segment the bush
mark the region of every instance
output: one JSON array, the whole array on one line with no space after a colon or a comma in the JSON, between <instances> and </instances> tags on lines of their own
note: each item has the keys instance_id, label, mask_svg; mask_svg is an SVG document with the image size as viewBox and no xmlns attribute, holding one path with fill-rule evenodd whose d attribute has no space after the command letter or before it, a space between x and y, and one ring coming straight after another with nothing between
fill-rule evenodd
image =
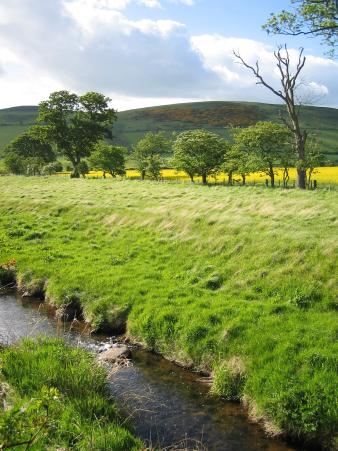
<instances>
[{"instance_id":1,"label":"bush","mask_svg":"<svg viewBox=\"0 0 338 451\"><path fill-rule=\"evenodd\" d=\"M42 174L45 175L50 175L54 174L58 172L62 172L63 171L63 167L61 163L58 161L54 161L56 162L52 162L46 165L42 168Z\"/></svg>"}]
</instances>

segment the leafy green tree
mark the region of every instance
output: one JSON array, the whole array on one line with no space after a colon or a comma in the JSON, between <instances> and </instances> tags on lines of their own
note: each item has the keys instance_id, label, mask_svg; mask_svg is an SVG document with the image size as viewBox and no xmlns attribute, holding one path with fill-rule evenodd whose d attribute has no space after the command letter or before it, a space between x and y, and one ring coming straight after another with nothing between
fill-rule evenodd
<instances>
[{"instance_id":1,"label":"leafy green tree","mask_svg":"<svg viewBox=\"0 0 338 451\"><path fill-rule=\"evenodd\" d=\"M279 162L282 169L283 187L286 188L290 179L289 170L290 168L295 166L296 164L296 156L293 147L289 146L288 145L280 156L280 158Z\"/></svg>"},{"instance_id":2,"label":"leafy green tree","mask_svg":"<svg viewBox=\"0 0 338 451\"><path fill-rule=\"evenodd\" d=\"M38 126L33 126L26 132L15 138L11 143L7 145L4 151L4 161L6 166L9 171L15 174L37 175L41 173L42 168L48 163L55 161L56 155L52 147L47 140L46 130L42 127Z\"/></svg>"},{"instance_id":3,"label":"leafy green tree","mask_svg":"<svg viewBox=\"0 0 338 451\"><path fill-rule=\"evenodd\" d=\"M80 177L80 167L82 159L90 156L98 142L104 138L112 138L112 125L116 118L116 112L108 106L110 99L102 94L94 92L89 92L81 96L65 91L59 91L51 94L47 100L40 103L38 121L45 125L48 139L56 145L59 153L68 158L72 165L73 170L72 177Z\"/></svg>"},{"instance_id":4,"label":"leafy green tree","mask_svg":"<svg viewBox=\"0 0 338 451\"><path fill-rule=\"evenodd\" d=\"M243 146L239 144L233 144L228 150L225 155L223 163L221 166L221 170L228 174L228 184L231 185L233 184L233 178L234 174L239 174L242 179L242 186L246 185L246 179L249 174L258 170L259 166L256 155L253 153L247 152Z\"/></svg>"},{"instance_id":5,"label":"leafy green tree","mask_svg":"<svg viewBox=\"0 0 338 451\"><path fill-rule=\"evenodd\" d=\"M303 35L313 37L320 37L323 43L329 46L331 55L335 55L338 42L338 0L290 0L294 6L293 10L289 11L284 10L276 14L271 14L271 17L263 27L268 33L294 36Z\"/></svg>"},{"instance_id":6,"label":"leafy green tree","mask_svg":"<svg viewBox=\"0 0 338 451\"><path fill-rule=\"evenodd\" d=\"M306 151L306 158L307 180L308 187L311 187L312 177L316 172L316 168L323 166L326 162L324 155L320 152L320 144L318 140L317 136L313 135L308 139L308 145Z\"/></svg>"},{"instance_id":7,"label":"leafy green tree","mask_svg":"<svg viewBox=\"0 0 338 451\"><path fill-rule=\"evenodd\" d=\"M190 175L192 181L194 175L201 176L203 184L207 184L207 177L218 172L223 163L226 152L229 148L229 144L217 134L201 129L198 129L184 132L178 135L173 145L173 149L174 155L173 159L176 169L183 170Z\"/></svg>"},{"instance_id":8,"label":"leafy green tree","mask_svg":"<svg viewBox=\"0 0 338 451\"><path fill-rule=\"evenodd\" d=\"M161 173L161 171L163 164L162 158L158 155L154 155L148 158L148 165L147 169L149 177L154 180L159 180Z\"/></svg>"},{"instance_id":9,"label":"leafy green tree","mask_svg":"<svg viewBox=\"0 0 338 451\"><path fill-rule=\"evenodd\" d=\"M91 156L89 160L91 165L94 169L103 171L103 177L105 178L107 172L114 178L119 175L121 176L125 175L125 169L127 149L123 147L112 146L104 142L99 142L96 146L94 151Z\"/></svg>"},{"instance_id":10,"label":"leafy green tree","mask_svg":"<svg viewBox=\"0 0 338 451\"><path fill-rule=\"evenodd\" d=\"M169 144L163 132L153 133L155 132L148 132L136 145L134 148L133 155L137 168L141 175L143 181L148 173L151 178L158 178L162 166L161 157L165 155L168 151Z\"/></svg>"},{"instance_id":11,"label":"leafy green tree","mask_svg":"<svg viewBox=\"0 0 338 451\"><path fill-rule=\"evenodd\" d=\"M253 158L257 161L257 169L267 174L270 178L272 187L275 186L275 168L281 159L281 156L285 153L288 148L292 147L290 143L290 132L285 126L270 122L259 122L249 127L237 130L234 138L236 143L249 154L254 154Z\"/></svg>"}]
</instances>

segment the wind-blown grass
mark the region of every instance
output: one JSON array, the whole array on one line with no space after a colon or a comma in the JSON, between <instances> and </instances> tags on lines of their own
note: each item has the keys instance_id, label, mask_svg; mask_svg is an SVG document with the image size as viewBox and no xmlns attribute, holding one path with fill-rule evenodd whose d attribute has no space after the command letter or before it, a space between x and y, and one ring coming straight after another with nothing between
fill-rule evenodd
<instances>
[{"instance_id":1,"label":"wind-blown grass","mask_svg":"<svg viewBox=\"0 0 338 451\"><path fill-rule=\"evenodd\" d=\"M93 357L84 350L68 347L62 340L41 338L36 340L26 340L16 345L1 351L2 375L12 389L10 406L6 411L0 412L0 442L5 448L34 439L30 445L29 449L73 449L77 450L102 449L120 451L139 450L143 445L124 427L108 391L105 370L94 363ZM27 449L27 445L15 446L15 449Z\"/></svg>"},{"instance_id":2,"label":"wind-blown grass","mask_svg":"<svg viewBox=\"0 0 338 451\"><path fill-rule=\"evenodd\" d=\"M129 336L156 351L187 366L210 371L214 377L213 392L230 399L241 399L248 404L252 418L263 419L267 430L327 443L332 441L336 433L337 405L335 398L337 383L337 329L336 325L338 193L333 191L302 192L295 190L268 190L251 187L210 187L129 181L4 177L0 179L0 264L12 259L17 261L17 276L20 288L32 293L45 290L48 299L57 306L69 303L81 306L85 319L95 327L123 330L125 322Z\"/></svg>"}]
</instances>

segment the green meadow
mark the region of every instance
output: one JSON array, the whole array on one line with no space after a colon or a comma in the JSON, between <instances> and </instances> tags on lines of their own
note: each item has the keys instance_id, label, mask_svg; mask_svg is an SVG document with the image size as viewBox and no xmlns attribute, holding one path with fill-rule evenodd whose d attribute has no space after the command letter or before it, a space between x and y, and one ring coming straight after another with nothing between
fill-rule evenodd
<instances>
[{"instance_id":1,"label":"green meadow","mask_svg":"<svg viewBox=\"0 0 338 451\"><path fill-rule=\"evenodd\" d=\"M94 328L112 332L125 332L134 341L190 368L210 372L213 378L212 395L245 402L250 418L260 422L271 435L283 433L310 442L332 444L335 440L338 416L336 394L337 384L337 256L338 192L325 190L311 191L216 186L209 187L152 182L20 177L0 177L0 277L5 284L12 270L20 289L33 295L45 294L47 300L58 308L76 308Z\"/></svg>"}]
</instances>

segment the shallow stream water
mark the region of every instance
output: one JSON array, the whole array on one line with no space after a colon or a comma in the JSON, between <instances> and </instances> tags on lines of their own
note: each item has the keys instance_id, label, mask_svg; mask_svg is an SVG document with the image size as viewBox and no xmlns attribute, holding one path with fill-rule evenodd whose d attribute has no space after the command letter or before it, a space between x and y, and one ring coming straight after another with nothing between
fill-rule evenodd
<instances>
[{"instance_id":1,"label":"shallow stream water","mask_svg":"<svg viewBox=\"0 0 338 451\"><path fill-rule=\"evenodd\" d=\"M238 404L226 402L212 397L208 394L208 386L201 380L201 376L187 371L151 353L137 349L132 349L131 364L112 369L109 378L110 387L117 404L129 419L134 431L150 446L165 449L225 451L293 451L301 449L286 444L281 441L267 438L258 426L249 422L243 408ZM12 294L0 295L0 344L10 344L23 337L42 335L64 337L73 344L95 349L110 338L90 336L81 325L70 323L58 323L39 302L26 301Z\"/></svg>"}]
</instances>

